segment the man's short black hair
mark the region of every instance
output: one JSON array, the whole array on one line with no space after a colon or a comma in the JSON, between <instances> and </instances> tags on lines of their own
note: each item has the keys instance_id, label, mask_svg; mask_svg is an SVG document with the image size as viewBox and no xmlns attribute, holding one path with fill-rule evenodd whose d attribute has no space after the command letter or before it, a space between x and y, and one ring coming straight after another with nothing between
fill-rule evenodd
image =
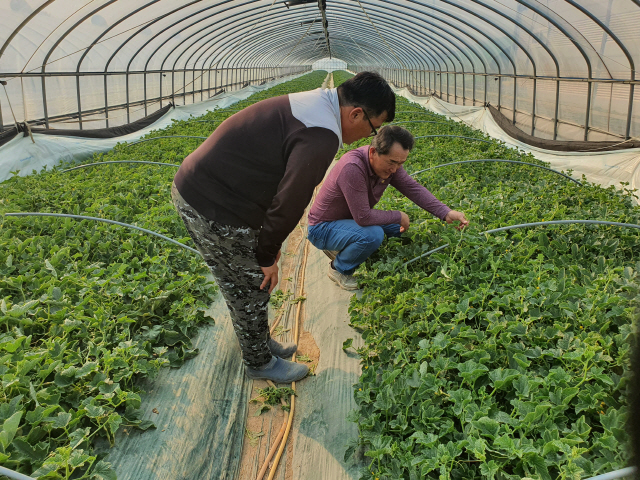
<instances>
[{"instance_id":1,"label":"man's short black hair","mask_svg":"<svg viewBox=\"0 0 640 480\"><path fill-rule=\"evenodd\" d=\"M395 96L391 88L384 78L375 72L369 72L365 71L359 73L337 87L339 101L341 106L351 106L363 108L366 114L371 118L380 116L383 112L387 112L386 122L394 121L395 113Z\"/></svg>"},{"instance_id":2,"label":"man's short black hair","mask_svg":"<svg viewBox=\"0 0 640 480\"><path fill-rule=\"evenodd\" d=\"M384 155L388 154L394 143L399 143L404 150L411 150L414 145L414 138L410 131L396 125L387 125L382 127L372 141L371 146L375 148L377 153Z\"/></svg>"}]
</instances>

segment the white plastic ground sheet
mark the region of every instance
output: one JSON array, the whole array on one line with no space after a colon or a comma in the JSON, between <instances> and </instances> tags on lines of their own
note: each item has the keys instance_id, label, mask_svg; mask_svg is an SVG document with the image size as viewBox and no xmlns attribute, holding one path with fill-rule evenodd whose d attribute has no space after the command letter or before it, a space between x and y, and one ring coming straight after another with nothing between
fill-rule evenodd
<instances>
[{"instance_id":1,"label":"white plastic ground sheet","mask_svg":"<svg viewBox=\"0 0 640 480\"><path fill-rule=\"evenodd\" d=\"M463 121L467 124L508 145L534 155L537 159L549 163L552 168L559 170L573 170L573 178L580 179L584 173L588 181L599 184L605 187L612 185L620 189L620 182L628 182L631 189L640 189L640 149L626 149L613 152L559 152L535 147L519 141L511 137L498 126L488 108L480 106L462 106L449 103L435 97L426 98L413 95L406 88L394 89L395 93L421 105L428 110L448 117L457 121Z\"/></svg>"},{"instance_id":2,"label":"white plastic ground sheet","mask_svg":"<svg viewBox=\"0 0 640 480\"><path fill-rule=\"evenodd\" d=\"M217 108L225 108L239 101L247 98L254 93L267 89L284 82L300 77L306 73L286 77L272 81L260 86L252 85L237 91L226 93L196 104L178 106L169 111L155 123L143 129L127 135L105 139L98 139L37 134L33 134L34 144L29 137L24 137L20 134L0 148L0 182L10 178L13 171L19 170L21 175L30 175L34 170L39 171L44 167L57 165L60 161L72 163L85 160L95 153L106 152L110 150L118 143L131 142L139 139L154 130L158 130L169 126L173 120L185 120L192 116L199 116Z\"/></svg>"}]
</instances>

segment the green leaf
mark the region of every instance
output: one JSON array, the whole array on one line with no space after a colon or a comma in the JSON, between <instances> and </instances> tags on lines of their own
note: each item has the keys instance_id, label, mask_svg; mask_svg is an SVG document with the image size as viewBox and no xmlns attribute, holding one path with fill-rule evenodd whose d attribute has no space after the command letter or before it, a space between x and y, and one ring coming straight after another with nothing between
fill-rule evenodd
<instances>
[{"instance_id":1,"label":"green leaf","mask_svg":"<svg viewBox=\"0 0 640 480\"><path fill-rule=\"evenodd\" d=\"M92 480L117 480L117 476L114 470L112 469L111 464L103 460L97 462L92 470L89 478Z\"/></svg>"},{"instance_id":2,"label":"green leaf","mask_svg":"<svg viewBox=\"0 0 640 480\"><path fill-rule=\"evenodd\" d=\"M353 342L353 338L349 338L343 342L342 349L345 350L351 347L352 347Z\"/></svg>"},{"instance_id":3,"label":"green leaf","mask_svg":"<svg viewBox=\"0 0 640 480\"><path fill-rule=\"evenodd\" d=\"M5 451L11 443L16 433L23 415L23 411L17 411L7 419L4 421L2 430L0 433L0 443Z\"/></svg>"},{"instance_id":4,"label":"green leaf","mask_svg":"<svg viewBox=\"0 0 640 480\"><path fill-rule=\"evenodd\" d=\"M479 430L481 434L493 439L497 434L500 428L500 426L498 422L488 417L483 417L473 422L472 421L472 425Z\"/></svg>"}]
</instances>

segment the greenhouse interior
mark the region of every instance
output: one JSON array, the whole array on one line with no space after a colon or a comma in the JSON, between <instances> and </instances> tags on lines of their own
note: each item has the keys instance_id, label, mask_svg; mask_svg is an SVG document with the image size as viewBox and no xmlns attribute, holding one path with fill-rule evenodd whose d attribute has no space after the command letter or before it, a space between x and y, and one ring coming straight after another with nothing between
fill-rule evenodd
<instances>
[{"instance_id":1,"label":"greenhouse interior","mask_svg":"<svg viewBox=\"0 0 640 480\"><path fill-rule=\"evenodd\" d=\"M640 284L640 84L634 62L640 62L640 0L3 0L0 9L0 479L183 480L599 480L636 478L640 443L640 351L636 349Z\"/></svg>"}]
</instances>

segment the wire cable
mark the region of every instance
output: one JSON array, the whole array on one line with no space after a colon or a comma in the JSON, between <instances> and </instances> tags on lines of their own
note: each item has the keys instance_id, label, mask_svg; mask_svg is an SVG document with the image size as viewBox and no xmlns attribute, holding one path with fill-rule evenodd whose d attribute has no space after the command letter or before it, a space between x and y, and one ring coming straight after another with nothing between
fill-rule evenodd
<instances>
[{"instance_id":1,"label":"wire cable","mask_svg":"<svg viewBox=\"0 0 640 480\"><path fill-rule=\"evenodd\" d=\"M426 138L443 137L448 137L459 138L478 141L491 144L495 144L495 142L477 138L464 136L452 135L424 135L426 136L421 136L415 137L416 141L418 139Z\"/></svg>"},{"instance_id":2,"label":"wire cable","mask_svg":"<svg viewBox=\"0 0 640 480\"><path fill-rule=\"evenodd\" d=\"M492 229L481 232L477 235L490 234L520 228L535 227L539 226L552 225L577 224L587 224L602 225L617 226L631 228L640 229L640 225L606 221L590 220L557 220L553 221L536 222L520 224ZM404 267L420 259L430 255L445 248L451 244L447 244L440 246L404 263L401 267Z\"/></svg>"},{"instance_id":3,"label":"wire cable","mask_svg":"<svg viewBox=\"0 0 640 480\"><path fill-rule=\"evenodd\" d=\"M519 161L499 159L477 159L473 160L469 160L452 162L438 165L414 172L409 175L414 176L427 171L447 166L459 164L476 163L492 162L507 163L518 164L536 167L545 170L555 173L564 177L576 183L581 186L583 186L582 183L563 173L553 169L539 165L531 163Z\"/></svg>"},{"instance_id":4,"label":"wire cable","mask_svg":"<svg viewBox=\"0 0 640 480\"><path fill-rule=\"evenodd\" d=\"M618 227L636 228L640 230L640 225L632 223L609 222L602 220L551 220L546 222L521 223L517 225L511 225L507 227L493 228L495 229L482 231L478 235L500 232L504 232L508 230L512 230L517 228L536 227L543 225L570 225L574 224L593 225L610 225ZM450 246L446 243L443 245L427 252L402 264L403 267L439 251Z\"/></svg>"},{"instance_id":5,"label":"wire cable","mask_svg":"<svg viewBox=\"0 0 640 480\"><path fill-rule=\"evenodd\" d=\"M17 212L13 213L7 213L3 215L6 217L35 216L52 217L69 218L79 220L88 220L112 224L140 231L144 233L158 237L173 244L200 255L198 251L179 242L156 232L132 225L112 220L95 217L78 215L54 213L24 212Z\"/></svg>"},{"instance_id":6,"label":"wire cable","mask_svg":"<svg viewBox=\"0 0 640 480\"><path fill-rule=\"evenodd\" d=\"M123 145L126 146L130 146L141 143L158 139L167 138L188 138L203 139L207 139L208 137L199 136L179 135L171 135L167 136L160 136L143 139Z\"/></svg>"},{"instance_id":7,"label":"wire cable","mask_svg":"<svg viewBox=\"0 0 640 480\"><path fill-rule=\"evenodd\" d=\"M165 166L180 167L180 164L172 164L160 162L144 161L124 160L126 161L115 161L97 162L78 166L68 169L62 171L59 173L64 173L83 168L95 166L97 165L114 164L132 163L135 164L149 164Z\"/></svg>"}]
</instances>

